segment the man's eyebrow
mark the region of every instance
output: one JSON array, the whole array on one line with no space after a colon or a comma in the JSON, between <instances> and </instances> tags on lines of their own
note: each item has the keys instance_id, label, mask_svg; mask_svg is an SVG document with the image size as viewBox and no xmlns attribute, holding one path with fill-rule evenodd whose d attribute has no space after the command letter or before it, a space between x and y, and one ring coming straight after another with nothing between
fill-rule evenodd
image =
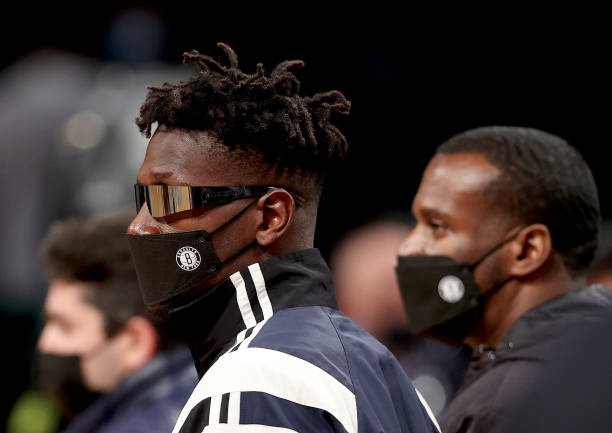
<instances>
[{"instance_id":1,"label":"man's eyebrow","mask_svg":"<svg viewBox=\"0 0 612 433\"><path fill-rule=\"evenodd\" d=\"M423 208L425 209L420 209L420 213L424 216L428 218L447 218L451 215L437 209L431 208Z\"/></svg>"},{"instance_id":2,"label":"man's eyebrow","mask_svg":"<svg viewBox=\"0 0 612 433\"><path fill-rule=\"evenodd\" d=\"M52 321L65 324L68 324L69 322L66 318L59 314L52 312L43 312L43 317L45 321L45 322Z\"/></svg>"},{"instance_id":3,"label":"man's eyebrow","mask_svg":"<svg viewBox=\"0 0 612 433\"><path fill-rule=\"evenodd\" d=\"M146 173L145 178L141 178L140 173L137 177L137 183L145 185L158 184L165 184L165 180L173 176L175 172L171 171L154 171Z\"/></svg>"}]
</instances>

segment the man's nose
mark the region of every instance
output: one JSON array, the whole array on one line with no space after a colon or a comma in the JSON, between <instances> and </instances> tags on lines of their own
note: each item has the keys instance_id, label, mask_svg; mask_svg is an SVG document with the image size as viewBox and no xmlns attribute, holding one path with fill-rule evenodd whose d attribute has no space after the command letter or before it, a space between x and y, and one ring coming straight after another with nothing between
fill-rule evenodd
<instances>
[{"instance_id":1,"label":"man's nose","mask_svg":"<svg viewBox=\"0 0 612 433\"><path fill-rule=\"evenodd\" d=\"M160 223L155 220L150 214L146 204L143 204L140 210L136 216L132 221L127 229L127 233L133 235L141 235L160 234L161 232L159 227Z\"/></svg>"},{"instance_id":2,"label":"man's nose","mask_svg":"<svg viewBox=\"0 0 612 433\"><path fill-rule=\"evenodd\" d=\"M37 344L37 348L39 352L44 353L48 352L49 350L48 339L47 325L45 325L39 337Z\"/></svg>"},{"instance_id":3,"label":"man's nose","mask_svg":"<svg viewBox=\"0 0 612 433\"><path fill-rule=\"evenodd\" d=\"M40 353L47 354L62 354L62 348L61 339L58 344L57 332L54 332L51 325L48 322L43 328L43 329L37 343L37 348Z\"/></svg>"},{"instance_id":4,"label":"man's nose","mask_svg":"<svg viewBox=\"0 0 612 433\"><path fill-rule=\"evenodd\" d=\"M399 248L399 255L403 256L420 255L425 254L425 239L420 230L416 226L402 242Z\"/></svg>"}]
</instances>

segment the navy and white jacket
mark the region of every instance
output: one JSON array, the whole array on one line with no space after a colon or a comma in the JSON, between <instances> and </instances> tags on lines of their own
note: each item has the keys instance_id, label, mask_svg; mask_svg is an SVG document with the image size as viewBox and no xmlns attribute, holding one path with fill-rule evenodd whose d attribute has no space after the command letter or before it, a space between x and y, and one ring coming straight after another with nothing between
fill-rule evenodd
<instances>
[{"instance_id":1,"label":"navy and white jacket","mask_svg":"<svg viewBox=\"0 0 612 433\"><path fill-rule=\"evenodd\" d=\"M173 311L172 315L187 331L193 356L201 379L179 417L172 433L231 432L239 433L324 432L360 433L365 432L439 432L433 416L392 354L380 343L337 309L330 273L318 250L310 249L273 258L241 270L189 305Z\"/></svg>"}]
</instances>

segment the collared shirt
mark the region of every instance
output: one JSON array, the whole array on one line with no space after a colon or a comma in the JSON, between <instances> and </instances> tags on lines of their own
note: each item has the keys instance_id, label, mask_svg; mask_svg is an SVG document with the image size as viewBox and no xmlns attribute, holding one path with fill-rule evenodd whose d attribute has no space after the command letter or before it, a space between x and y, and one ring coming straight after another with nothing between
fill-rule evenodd
<instances>
[{"instance_id":1,"label":"collared shirt","mask_svg":"<svg viewBox=\"0 0 612 433\"><path fill-rule=\"evenodd\" d=\"M187 331L193 356L201 379L178 419L173 433L202 432L350 432L438 432L434 420L397 361L385 347L337 309L330 272L317 249L311 249L272 258L239 271L189 305L174 311L172 315Z\"/></svg>"},{"instance_id":2,"label":"collared shirt","mask_svg":"<svg viewBox=\"0 0 612 433\"><path fill-rule=\"evenodd\" d=\"M197 376L188 350L181 347L164 351L158 354L147 364L124 380L111 392L101 397L91 406L70 423L64 433L165 433L171 430L183 406L197 382Z\"/></svg>"},{"instance_id":3,"label":"collared shirt","mask_svg":"<svg viewBox=\"0 0 612 433\"><path fill-rule=\"evenodd\" d=\"M612 291L604 286L594 285L552 299L532 309L518 319L504 337L503 341L495 348L482 346L474 351L463 385L443 415L442 430L446 433L472 433L489 432L503 420L508 409L526 396L534 380L539 377L559 352L558 347L573 328L599 319L612 311Z\"/></svg>"}]
</instances>

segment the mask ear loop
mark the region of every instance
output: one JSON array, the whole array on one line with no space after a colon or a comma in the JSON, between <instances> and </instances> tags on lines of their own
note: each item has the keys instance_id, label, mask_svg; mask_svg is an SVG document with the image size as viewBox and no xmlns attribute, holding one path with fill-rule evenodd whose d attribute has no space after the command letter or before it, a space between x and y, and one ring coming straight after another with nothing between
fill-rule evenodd
<instances>
[{"instance_id":1,"label":"mask ear loop","mask_svg":"<svg viewBox=\"0 0 612 433\"><path fill-rule=\"evenodd\" d=\"M517 232L508 238L504 240L494 247L488 251L477 260L470 265L470 268L473 272L477 266L483 262L486 258L500 249L504 246L513 241L521 232L526 226L523 225L518 228Z\"/></svg>"},{"instance_id":2,"label":"mask ear loop","mask_svg":"<svg viewBox=\"0 0 612 433\"><path fill-rule=\"evenodd\" d=\"M504 246L513 241L521 232L526 226L524 225L520 225L516 233L504 240L499 244L490 250L486 253L479 259L470 266L470 271L474 272L476 267L481 263L489 256L500 249ZM498 283L493 287L478 296L476 300L477 303L482 303L490 296L494 293L509 281L513 279L513 276L509 276L509 277L502 281Z\"/></svg>"},{"instance_id":3,"label":"mask ear loop","mask_svg":"<svg viewBox=\"0 0 612 433\"><path fill-rule=\"evenodd\" d=\"M213 234L219 231L237 219L256 203L258 202L263 195L258 197L250 203L230 219L214 230L210 233L211 239ZM248 244L243 248L233 255L226 259L220 261L220 265L222 266L226 264L243 253L251 247L256 241L254 240Z\"/></svg>"},{"instance_id":4,"label":"mask ear loop","mask_svg":"<svg viewBox=\"0 0 612 433\"><path fill-rule=\"evenodd\" d=\"M241 210L235 215L234 216L211 232L210 231L210 235L211 235L219 231L237 219L243 214L258 201L262 197L260 196L253 201Z\"/></svg>"},{"instance_id":5,"label":"mask ear loop","mask_svg":"<svg viewBox=\"0 0 612 433\"><path fill-rule=\"evenodd\" d=\"M211 232L210 231L210 236L219 231L237 219L243 214L251 207L261 199L265 194L258 197L250 203L235 215L234 216ZM243 248L233 255L226 259L221 261L221 266L224 265L243 253L256 243L256 240L254 240L248 244Z\"/></svg>"}]
</instances>

